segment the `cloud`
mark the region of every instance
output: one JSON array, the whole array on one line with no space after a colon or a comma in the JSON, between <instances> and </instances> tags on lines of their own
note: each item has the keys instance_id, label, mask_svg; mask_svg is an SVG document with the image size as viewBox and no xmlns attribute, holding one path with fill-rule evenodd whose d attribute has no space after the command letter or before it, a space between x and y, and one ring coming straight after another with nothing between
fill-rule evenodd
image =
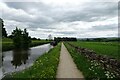
<instances>
[{"instance_id":1,"label":"cloud","mask_svg":"<svg viewBox=\"0 0 120 80\"><path fill-rule=\"evenodd\" d=\"M98 20L99 22L99 20L103 20L108 18L115 17L117 14L118 9L117 8L117 3L106 2L104 3L92 2L94 3L88 2L83 5L87 5L85 6L83 6L81 10L81 6L78 6L72 10L67 11L67 12L60 17L60 20L67 21L71 21L69 22L76 21L86 21L90 22ZM94 5L95 5L95 7L91 7ZM79 9L76 9L77 8Z\"/></svg>"},{"instance_id":2,"label":"cloud","mask_svg":"<svg viewBox=\"0 0 120 80\"><path fill-rule=\"evenodd\" d=\"M118 25L117 24L114 24L110 25L103 25L95 26L91 27L94 29L92 30L102 31L113 30L117 30L118 29Z\"/></svg>"},{"instance_id":3,"label":"cloud","mask_svg":"<svg viewBox=\"0 0 120 80\"><path fill-rule=\"evenodd\" d=\"M74 36L79 38L80 37L99 37L104 36L106 37L111 35L111 37L116 36L117 32L116 33L118 22L117 24L118 21L117 16L118 18L117 12L118 14L118 3L116 2L89 2L92 0L87 0L86 2L82 2L79 0L70 0L72 1L67 0L61 1L63 0L58 1L54 0L45 1L47 0L41 0L38 2L1 2L0 5L1 9L0 10L2 13L2 18L4 19L5 25L6 28L9 34L11 33L13 29L17 26L23 29L23 28L27 28L30 33L30 35L34 37L47 38L48 35L51 34L54 36ZM104 33L109 32L106 34Z\"/></svg>"}]
</instances>

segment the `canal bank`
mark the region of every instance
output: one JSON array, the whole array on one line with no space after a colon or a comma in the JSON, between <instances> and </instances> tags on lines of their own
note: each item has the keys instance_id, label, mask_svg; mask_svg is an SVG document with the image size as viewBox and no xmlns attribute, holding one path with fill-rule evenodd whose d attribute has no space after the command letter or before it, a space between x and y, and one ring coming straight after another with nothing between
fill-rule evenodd
<instances>
[{"instance_id":1,"label":"canal bank","mask_svg":"<svg viewBox=\"0 0 120 80\"><path fill-rule=\"evenodd\" d=\"M49 51L44 54L43 54L39 57L37 59L33 64L32 66L17 73L13 73L10 75L8 75L2 79L4 80L6 78L14 78L12 79L19 78L55 78L56 76L56 71L58 66L59 60L60 50L61 44L59 44L53 48Z\"/></svg>"},{"instance_id":2,"label":"canal bank","mask_svg":"<svg viewBox=\"0 0 120 80\"><path fill-rule=\"evenodd\" d=\"M33 65L33 63L38 57L47 52L52 48L54 47L49 44L45 44L43 45L42 45L30 48L27 50L15 50L7 51L3 52L2 58L3 62L2 60L3 63L2 68L3 66L2 71L4 75L14 72L20 71L29 67Z\"/></svg>"},{"instance_id":3,"label":"canal bank","mask_svg":"<svg viewBox=\"0 0 120 80\"><path fill-rule=\"evenodd\" d=\"M12 41L7 41L9 42L3 41L2 42L2 52L7 51L14 49L14 46ZM50 41L43 41L33 40L31 44L30 43L30 47L33 47L45 44L52 42Z\"/></svg>"}]
</instances>

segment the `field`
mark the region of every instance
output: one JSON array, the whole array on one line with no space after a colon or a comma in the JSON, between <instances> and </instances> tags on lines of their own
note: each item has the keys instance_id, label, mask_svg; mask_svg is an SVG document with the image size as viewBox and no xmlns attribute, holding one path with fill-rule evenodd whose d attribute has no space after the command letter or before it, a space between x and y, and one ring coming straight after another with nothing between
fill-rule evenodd
<instances>
[{"instance_id":1,"label":"field","mask_svg":"<svg viewBox=\"0 0 120 80\"><path fill-rule=\"evenodd\" d=\"M56 77L56 73L59 61L60 51L61 44L60 43L52 49L47 53L46 53L41 56L34 62L33 66L29 68L22 71L13 73L11 75L7 75L4 79L1 80L6 80L6 78L8 78L13 80L16 79L14 80L19 79L20 79L23 78L21 79L27 78L28 79L29 78L31 80L32 78L35 79L33 78L37 79L38 78L44 80L42 79L46 80L46 78L52 78L52 80Z\"/></svg>"},{"instance_id":2,"label":"field","mask_svg":"<svg viewBox=\"0 0 120 80\"><path fill-rule=\"evenodd\" d=\"M2 40L2 51L7 51L13 49L14 47L12 40L13 39L5 38L3 39ZM32 44L31 42L30 47L41 45L47 43L51 42L50 41L42 40L32 40Z\"/></svg>"},{"instance_id":3,"label":"field","mask_svg":"<svg viewBox=\"0 0 120 80\"><path fill-rule=\"evenodd\" d=\"M79 42L70 42L70 43L79 47L86 48L90 49L94 51L98 54L106 55L117 59L120 59L120 50L119 52L120 43L116 42L83 42L77 41Z\"/></svg>"},{"instance_id":4,"label":"field","mask_svg":"<svg viewBox=\"0 0 120 80\"><path fill-rule=\"evenodd\" d=\"M77 65L77 67L79 70L82 71L82 72L86 80L92 80L92 79L96 79L96 80L100 78L103 78L103 80L104 80L104 78L106 78L106 76L104 75L104 70L101 69L100 67L99 68L96 68L94 66L93 67L91 66L92 64L91 61L88 61L85 57L76 52L74 49L66 43L65 43L65 45L70 53L76 65ZM92 69L94 69L94 71ZM92 67L92 68L91 67Z\"/></svg>"},{"instance_id":5,"label":"field","mask_svg":"<svg viewBox=\"0 0 120 80\"><path fill-rule=\"evenodd\" d=\"M84 75L86 80L94 80L92 79L99 80L97 79L104 80L118 80L114 73L110 71L105 69L98 61L94 60L90 60L83 55L82 55L71 46L67 43L66 42L64 43L71 55L74 61L77 66L78 69L83 72L83 76ZM113 58L115 58L119 60L120 56L120 53L119 55L118 50L119 44L115 42L83 42L77 41L79 42L69 42L70 44L83 48L87 48L87 49L95 51L98 54L100 54L109 56Z\"/></svg>"}]
</instances>

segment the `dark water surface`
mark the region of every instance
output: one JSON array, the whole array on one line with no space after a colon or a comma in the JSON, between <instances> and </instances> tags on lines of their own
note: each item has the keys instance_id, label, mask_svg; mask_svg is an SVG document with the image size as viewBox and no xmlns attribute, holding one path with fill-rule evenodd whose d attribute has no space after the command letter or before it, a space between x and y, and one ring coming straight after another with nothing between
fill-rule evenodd
<instances>
[{"instance_id":1,"label":"dark water surface","mask_svg":"<svg viewBox=\"0 0 120 80\"><path fill-rule=\"evenodd\" d=\"M43 44L45 45L36 46L38 47L33 47L27 50L17 50L7 51L2 53L3 55L3 59L2 57L3 63L2 70L3 74L9 73L22 70L28 67L30 67L37 58L44 53L49 51L52 47L50 44Z\"/></svg>"}]
</instances>

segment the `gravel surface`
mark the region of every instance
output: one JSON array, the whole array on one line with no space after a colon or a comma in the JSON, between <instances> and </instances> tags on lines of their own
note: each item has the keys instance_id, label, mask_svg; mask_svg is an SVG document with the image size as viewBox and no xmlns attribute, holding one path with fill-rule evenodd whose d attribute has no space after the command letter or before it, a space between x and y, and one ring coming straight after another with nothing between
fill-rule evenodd
<instances>
[{"instance_id":1,"label":"gravel surface","mask_svg":"<svg viewBox=\"0 0 120 80\"><path fill-rule=\"evenodd\" d=\"M74 62L73 61L73 60L70 54L62 42L60 57L60 61L58 67L56 78L84 78L83 74L81 74L83 73L79 71L76 66Z\"/></svg>"}]
</instances>

